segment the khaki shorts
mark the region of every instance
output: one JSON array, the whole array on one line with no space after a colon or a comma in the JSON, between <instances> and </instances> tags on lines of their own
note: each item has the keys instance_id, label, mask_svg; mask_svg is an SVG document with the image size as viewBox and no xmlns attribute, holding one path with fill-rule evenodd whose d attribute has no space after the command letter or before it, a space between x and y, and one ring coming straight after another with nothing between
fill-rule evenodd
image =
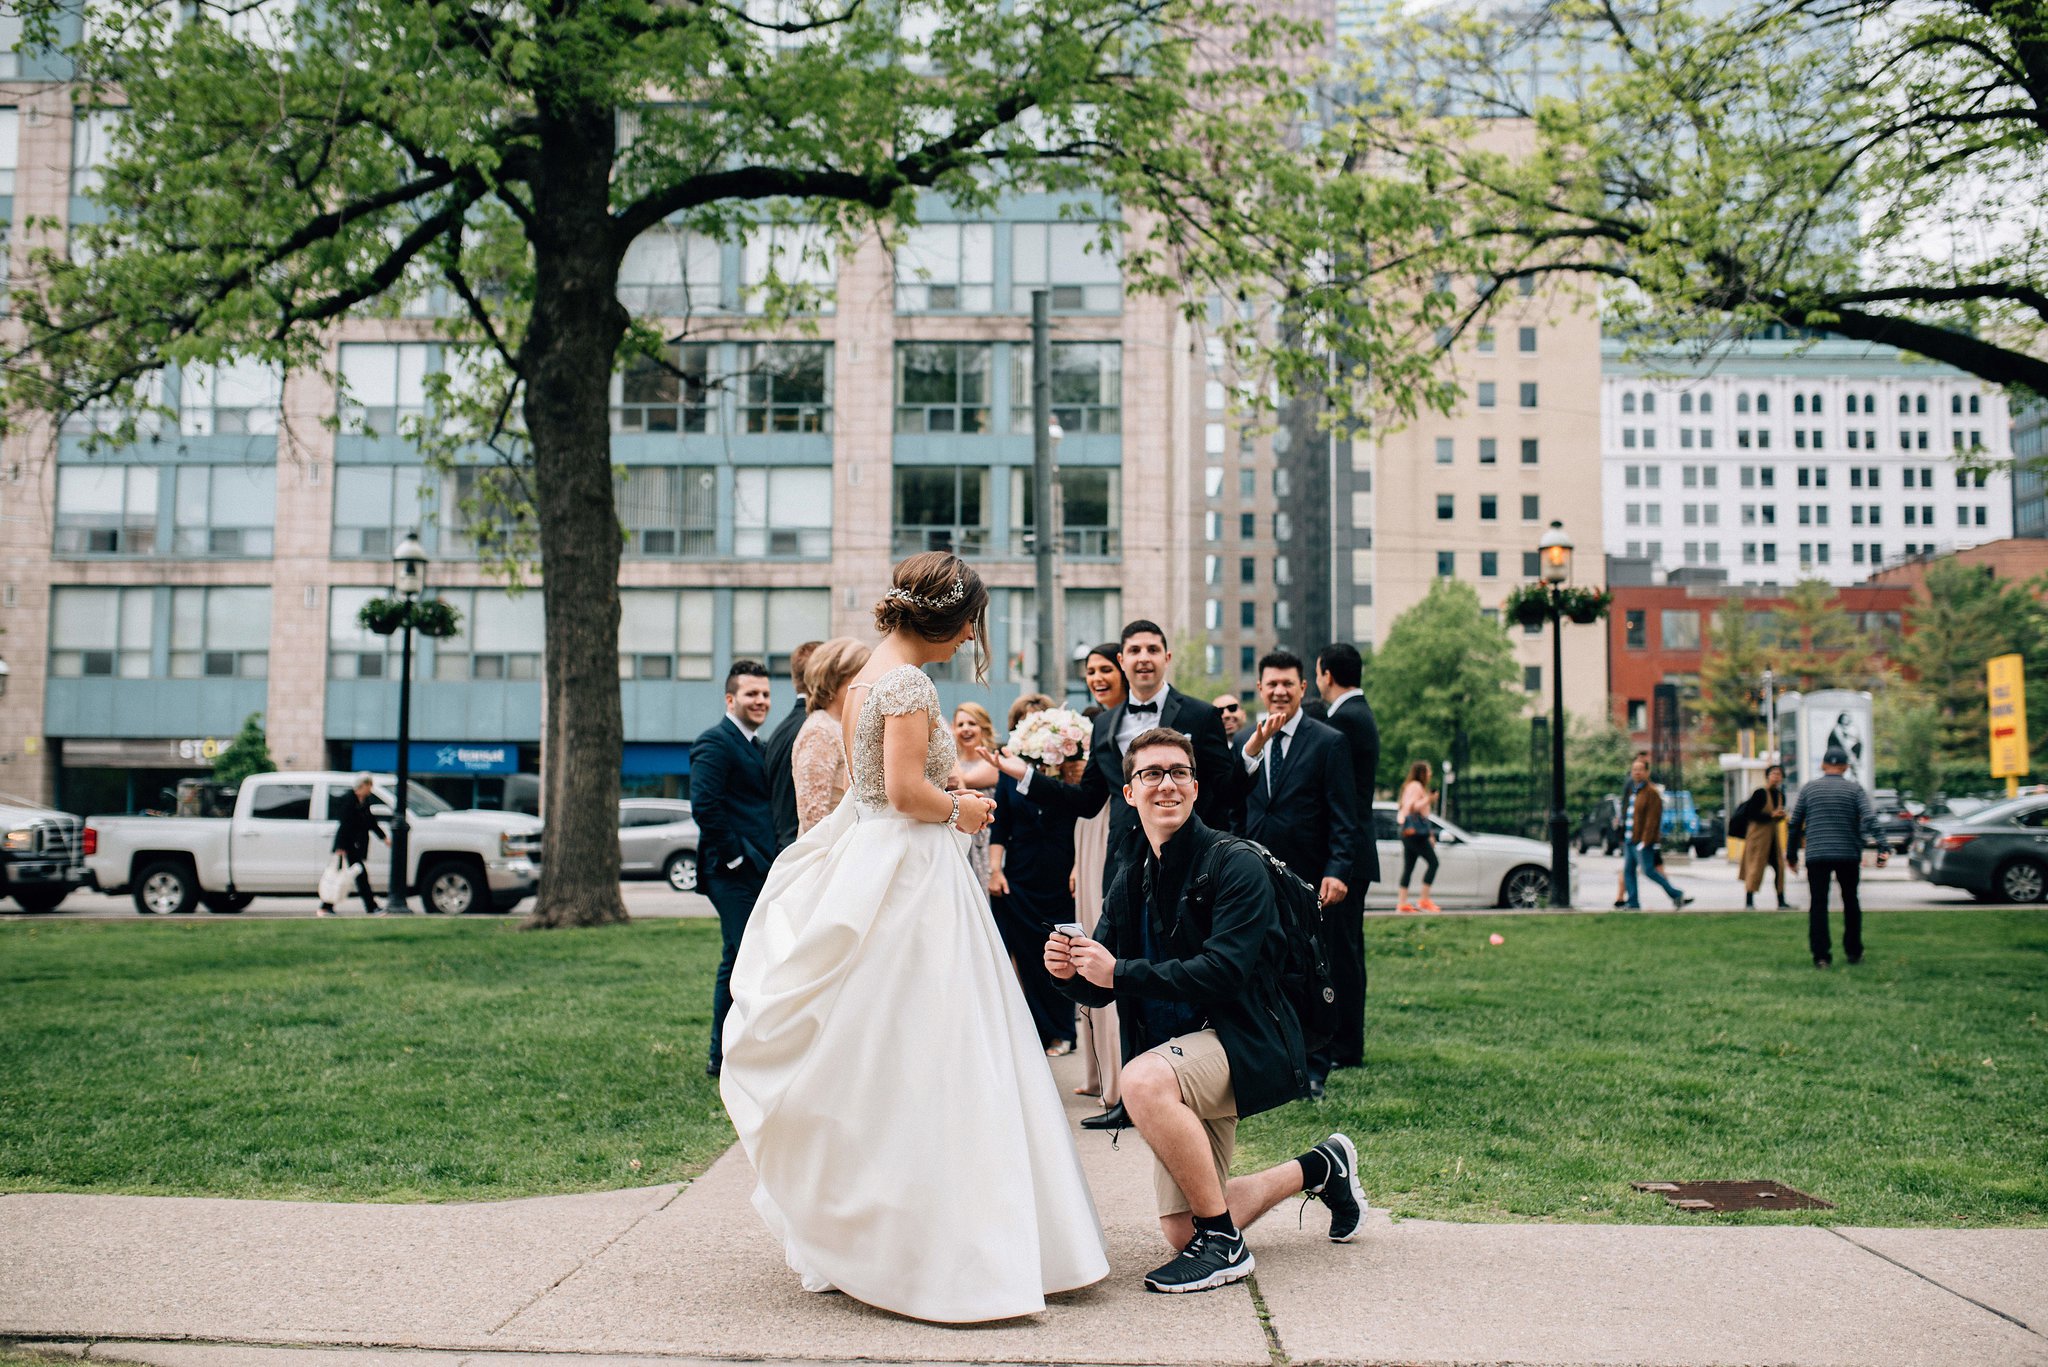
<instances>
[{"instance_id":1,"label":"khaki shorts","mask_svg":"<svg viewBox=\"0 0 2048 1367\"><path fill-rule=\"evenodd\" d=\"M1205 1029L1189 1035L1177 1037L1148 1051L1168 1064L1176 1076L1182 1100L1203 1122L1219 1184L1227 1185L1238 1120L1228 1059L1215 1030ZM1154 1160L1154 1179L1158 1214L1162 1217L1191 1211L1190 1203L1164 1165Z\"/></svg>"}]
</instances>

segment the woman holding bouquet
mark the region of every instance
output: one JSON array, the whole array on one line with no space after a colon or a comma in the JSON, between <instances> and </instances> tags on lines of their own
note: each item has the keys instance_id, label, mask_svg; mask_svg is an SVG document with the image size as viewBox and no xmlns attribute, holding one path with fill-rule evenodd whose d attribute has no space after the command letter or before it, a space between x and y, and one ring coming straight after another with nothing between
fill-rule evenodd
<instances>
[{"instance_id":1,"label":"woman holding bouquet","mask_svg":"<svg viewBox=\"0 0 2048 1367\"><path fill-rule=\"evenodd\" d=\"M996 808L991 827L989 890L995 921L1013 959L1020 985L1047 1055L1056 1057L1072 1051L1076 1033L1073 1001L1058 992L1043 964L1043 948L1054 925L1075 919L1069 880L1074 858L1073 819L1021 798L1015 780L1002 775L995 791ZM1052 772L1080 764L1086 737L1078 718L1059 709L1043 694L1027 694L1013 703L1008 716L1011 744L1024 759ZM1041 714L1046 722L1020 728L1020 723Z\"/></svg>"}]
</instances>

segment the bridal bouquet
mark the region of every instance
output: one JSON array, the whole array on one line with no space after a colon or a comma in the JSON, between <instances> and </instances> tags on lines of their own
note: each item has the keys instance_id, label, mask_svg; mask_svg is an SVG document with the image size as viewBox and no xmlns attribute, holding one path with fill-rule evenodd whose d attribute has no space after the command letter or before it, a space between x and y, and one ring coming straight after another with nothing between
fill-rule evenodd
<instances>
[{"instance_id":1,"label":"bridal bouquet","mask_svg":"<svg viewBox=\"0 0 2048 1367\"><path fill-rule=\"evenodd\" d=\"M1007 753L1026 760L1048 770L1056 770L1062 763L1084 754L1091 730L1089 722L1077 713L1067 708L1054 708L1033 713L1020 721L1004 748Z\"/></svg>"}]
</instances>

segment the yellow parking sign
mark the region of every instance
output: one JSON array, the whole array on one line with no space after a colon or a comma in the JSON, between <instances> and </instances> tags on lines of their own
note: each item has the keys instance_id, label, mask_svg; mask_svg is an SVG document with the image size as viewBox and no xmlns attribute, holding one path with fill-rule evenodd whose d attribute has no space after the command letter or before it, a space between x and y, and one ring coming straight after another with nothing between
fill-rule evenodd
<instances>
[{"instance_id":1,"label":"yellow parking sign","mask_svg":"<svg viewBox=\"0 0 2048 1367\"><path fill-rule=\"evenodd\" d=\"M2025 709L2023 660L2019 654L2009 654L1989 659L1987 667L1991 773L1993 777L2012 778L2029 772L2029 750Z\"/></svg>"}]
</instances>

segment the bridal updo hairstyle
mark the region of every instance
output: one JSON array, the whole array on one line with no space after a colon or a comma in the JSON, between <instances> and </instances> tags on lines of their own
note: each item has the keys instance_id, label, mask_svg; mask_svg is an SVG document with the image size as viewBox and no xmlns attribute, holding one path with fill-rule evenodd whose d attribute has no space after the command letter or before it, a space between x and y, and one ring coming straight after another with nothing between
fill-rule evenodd
<instances>
[{"instance_id":1,"label":"bridal updo hairstyle","mask_svg":"<svg viewBox=\"0 0 2048 1367\"><path fill-rule=\"evenodd\" d=\"M894 567L891 590L876 604L874 615L877 628L885 634L906 630L930 642L942 642L955 638L965 626L974 627L975 681L986 682L989 659L987 620L989 594L978 574L967 562L948 552L933 551L913 555Z\"/></svg>"}]
</instances>

